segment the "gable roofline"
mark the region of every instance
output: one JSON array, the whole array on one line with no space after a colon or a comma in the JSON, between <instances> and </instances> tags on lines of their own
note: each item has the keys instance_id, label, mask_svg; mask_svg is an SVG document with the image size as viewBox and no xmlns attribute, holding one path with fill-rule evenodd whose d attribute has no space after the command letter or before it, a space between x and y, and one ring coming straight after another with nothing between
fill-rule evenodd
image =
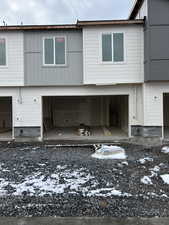
<instances>
[{"instance_id":1,"label":"gable roofline","mask_svg":"<svg viewBox=\"0 0 169 225\"><path fill-rule=\"evenodd\" d=\"M131 20L135 19L138 13L144 2L144 0L136 0L136 1L131 11L129 18L129 20Z\"/></svg>"}]
</instances>

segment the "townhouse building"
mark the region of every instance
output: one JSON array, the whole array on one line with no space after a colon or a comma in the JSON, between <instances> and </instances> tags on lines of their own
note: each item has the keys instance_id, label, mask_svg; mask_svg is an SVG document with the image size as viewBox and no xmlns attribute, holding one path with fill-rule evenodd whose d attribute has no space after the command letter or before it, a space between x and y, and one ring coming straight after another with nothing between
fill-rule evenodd
<instances>
[{"instance_id":1,"label":"townhouse building","mask_svg":"<svg viewBox=\"0 0 169 225\"><path fill-rule=\"evenodd\" d=\"M84 139L113 140L121 138L138 137L164 137L168 132L169 117L167 111L169 100L168 93L169 54L167 42L169 36L168 21L169 4L168 0L149 0L141 1L137 0L133 8L129 19L125 20L93 21L77 21L77 24L69 25L0 26L0 140L12 139L59 140L74 140ZM160 16L155 13L161 7L162 12Z\"/></svg>"}]
</instances>

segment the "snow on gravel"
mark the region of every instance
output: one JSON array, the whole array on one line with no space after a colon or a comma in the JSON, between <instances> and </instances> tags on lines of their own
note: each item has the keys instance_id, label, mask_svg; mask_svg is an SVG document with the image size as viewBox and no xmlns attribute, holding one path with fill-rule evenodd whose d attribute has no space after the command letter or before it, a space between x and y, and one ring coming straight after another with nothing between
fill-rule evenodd
<instances>
[{"instance_id":1,"label":"snow on gravel","mask_svg":"<svg viewBox=\"0 0 169 225\"><path fill-rule=\"evenodd\" d=\"M10 186L13 190L12 195L17 196L21 196L25 192L30 196L43 196L46 194L61 194L66 193L73 194L77 194L81 192L83 196L98 196L102 197L115 196L121 196L130 197L131 195L127 193L123 193L119 190L117 190L109 185L109 187L102 188L98 188L99 184L98 180L93 176L90 173L86 168L73 169L73 170L69 169L65 166L58 165L56 169L56 173L53 173L48 176L42 175L41 172L35 172L30 175L25 177L24 181L20 182L11 182L8 180L0 179L0 196L9 195L9 194L5 188Z\"/></svg>"},{"instance_id":2,"label":"snow on gravel","mask_svg":"<svg viewBox=\"0 0 169 225\"><path fill-rule=\"evenodd\" d=\"M127 157L125 153L125 150L122 148L118 146L112 146L102 145L102 147L100 149L96 150L97 151L93 154L92 155L93 158L102 159L126 159Z\"/></svg>"},{"instance_id":3,"label":"snow on gravel","mask_svg":"<svg viewBox=\"0 0 169 225\"><path fill-rule=\"evenodd\" d=\"M168 146L164 146L161 151L162 153L169 154L169 147Z\"/></svg>"},{"instance_id":4,"label":"snow on gravel","mask_svg":"<svg viewBox=\"0 0 169 225\"><path fill-rule=\"evenodd\" d=\"M141 164L145 164L147 162L152 162L153 160L153 158L147 157L140 159L137 161Z\"/></svg>"},{"instance_id":5,"label":"snow on gravel","mask_svg":"<svg viewBox=\"0 0 169 225\"><path fill-rule=\"evenodd\" d=\"M150 171L156 173L160 171L160 167L158 166L153 167L155 168L150 168Z\"/></svg>"},{"instance_id":6,"label":"snow on gravel","mask_svg":"<svg viewBox=\"0 0 169 225\"><path fill-rule=\"evenodd\" d=\"M149 176L145 176L141 179L141 183L148 185L152 185L153 184L150 177Z\"/></svg>"},{"instance_id":7,"label":"snow on gravel","mask_svg":"<svg viewBox=\"0 0 169 225\"><path fill-rule=\"evenodd\" d=\"M165 184L169 184L169 174L165 174L160 176L164 182Z\"/></svg>"},{"instance_id":8,"label":"snow on gravel","mask_svg":"<svg viewBox=\"0 0 169 225\"><path fill-rule=\"evenodd\" d=\"M120 191L113 188L100 188L102 189L98 189L94 190L88 192L90 193L87 193L88 198L89 197L93 196L97 196L101 197L102 196L106 197L111 196L128 197L131 197L132 195L128 193L123 193Z\"/></svg>"},{"instance_id":9,"label":"snow on gravel","mask_svg":"<svg viewBox=\"0 0 169 225\"><path fill-rule=\"evenodd\" d=\"M50 175L51 176L46 177L39 172L38 173L34 173L26 177L25 178L23 182L17 183L7 181L4 179L0 179L0 195L2 195L6 193L5 188L7 186L11 186L16 191L12 193L14 194L12 195L18 196L22 195L22 194L25 190L30 196L34 195L43 196L46 194L60 194L64 193L67 188L72 191L78 192L79 191L85 192L86 188L86 186L84 190L83 185L90 181L90 187L96 186L97 184L94 178L89 172L82 168L73 170L67 169L66 170L65 166L58 166L57 168L58 172ZM63 182L60 182L62 178ZM64 168L65 170L63 171L62 171Z\"/></svg>"}]
</instances>

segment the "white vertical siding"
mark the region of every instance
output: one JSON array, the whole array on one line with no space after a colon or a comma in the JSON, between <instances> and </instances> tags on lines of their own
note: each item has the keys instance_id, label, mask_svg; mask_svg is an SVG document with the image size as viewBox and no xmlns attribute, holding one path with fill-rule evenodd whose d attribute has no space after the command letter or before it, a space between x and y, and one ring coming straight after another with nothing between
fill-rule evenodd
<instances>
[{"instance_id":1,"label":"white vertical siding","mask_svg":"<svg viewBox=\"0 0 169 225\"><path fill-rule=\"evenodd\" d=\"M139 83L143 82L144 76L143 53L143 27L134 25L135 26L117 26L101 27L83 28L83 46L84 68L84 84L91 84L124 83ZM104 32L124 32L125 46L125 63L106 64L101 62L101 34Z\"/></svg>"},{"instance_id":2,"label":"white vertical siding","mask_svg":"<svg viewBox=\"0 0 169 225\"><path fill-rule=\"evenodd\" d=\"M5 37L7 41L7 67L0 67L0 86L22 86L24 83L24 59L23 54L24 56L23 49L23 34L24 33L16 31L18 32L12 31L13 32L6 31L2 31L4 32L0 32L0 37Z\"/></svg>"},{"instance_id":3,"label":"white vertical siding","mask_svg":"<svg viewBox=\"0 0 169 225\"><path fill-rule=\"evenodd\" d=\"M163 126L163 94L165 93L169 93L169 87L168 83L161 82L159 83L150 83L144 84L144 125L147 126Z\"/></svg>"},{"instance_id":4,"label":"white vertical siding","mask_svg":"<svg viewBox=\"0 0 169 225\"><path fill-rule=\"evenodd\" d=\"M41 108L41 98L40 94L36 94L36 91L34 91L28 88L22 88L19 93L19 89L18 91L18 95L16 100L14 104L15 104L15 113L14 126L17 127L36 127L41 126L42 117Z\"/></svg>"}]
</instances>

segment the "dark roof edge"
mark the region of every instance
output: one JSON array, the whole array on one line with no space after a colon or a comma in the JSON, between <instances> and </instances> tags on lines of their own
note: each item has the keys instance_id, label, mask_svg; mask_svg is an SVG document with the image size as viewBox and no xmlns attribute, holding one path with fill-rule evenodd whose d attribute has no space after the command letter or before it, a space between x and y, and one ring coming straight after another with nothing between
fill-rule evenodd
<instances>
[{"instance_id":1,"label":"dark roof edge","mask_svg":"<svg viewBox=\"0 0 169 225\"><path fill-rule=\"evenodd\" d=\"M140 19L138 20L102 20L98 21L100 20L96 21L77 21L77 25L82 27L85 26L92 26L107 25L123 25L138 24L143 24L144 22L144 20Z\"/></svg>"},{"instance_id":2,"label":"dark roof edge","mask_svg":"<svg viewBox=\"0 0 169 225\"><path fill-rule=\"evenodd\" d=\"M138 13L144 2L144 0L136 0L135 4L132 10L131 11L129 18L129 20L131 20L135 19Z\"/></svg>"},{"instance_id":3,"label":"dark roof edge","mask_svg":"<svg viewBox=\"0 0 169 225\"><path fill-rule=\"evenodd\" d=\"M0 26L0 30L4 30L2 31L9 30L9 31L16 30L48 30L63 29L79 29L79 27L75 24L66 24L64 25L20 25L12 26L14 25L10 26Z\"/></svg>"}]
</instances>

